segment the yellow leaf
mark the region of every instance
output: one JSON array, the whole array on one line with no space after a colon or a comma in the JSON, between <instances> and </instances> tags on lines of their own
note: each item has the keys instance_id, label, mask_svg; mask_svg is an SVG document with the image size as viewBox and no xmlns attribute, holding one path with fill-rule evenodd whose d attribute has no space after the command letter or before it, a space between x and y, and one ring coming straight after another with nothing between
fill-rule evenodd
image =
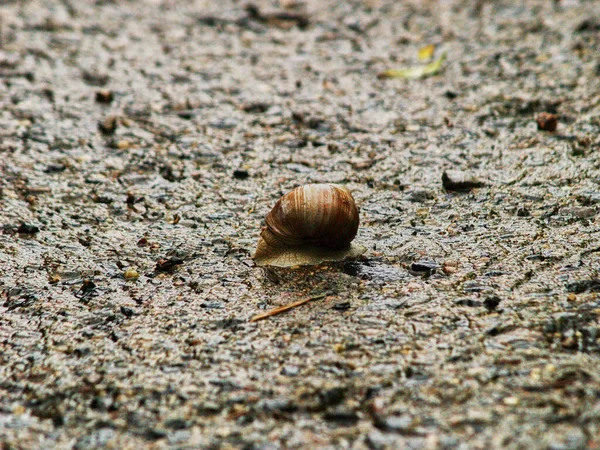
<instances>
[{"instance_id":1,"label":"yellow leaf","mask_svg":"<svg viewBox=\"0 0 600 450\"><path fill-rule=\"evenodd\" d=\"M432 58L434 54L435 50L435 45L431 44L418 49L418 59L421 61L426 61Z\"/></svg>"},{"instance_id":2,"label":"yellow leaf","mask_svg":"<svg viewBox=\"0 0 600 450\"><path fill-rule=\"evenodd\" d=\"M392 78L415 79L435 75L440 69L446 59L446 53L444 52L440 57L440 58L428 64L422 66L418 66L396 69L390 69L383 72L378 75L378 78L383 79Z\"/></svg>"}]
</instances>

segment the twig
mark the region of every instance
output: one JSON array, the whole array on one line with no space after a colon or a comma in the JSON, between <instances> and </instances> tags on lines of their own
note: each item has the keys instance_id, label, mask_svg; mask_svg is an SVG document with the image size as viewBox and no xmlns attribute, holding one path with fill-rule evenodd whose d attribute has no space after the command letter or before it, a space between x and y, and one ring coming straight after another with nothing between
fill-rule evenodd
<instances>
[{"instance_id":1,"label":"twig","mask_svg":"<svg viewBox=\"0 0 600 450\"><path fill-rule=\"evenodd\" d=\"M299 306L314 300L318 300L326 297L330 293L324 293L313 296L304 298L292 303L279 307L273 309L264 313L256 315L250 319L250 322L254 322L282 313Z\"/></svg>"}]
</instances>

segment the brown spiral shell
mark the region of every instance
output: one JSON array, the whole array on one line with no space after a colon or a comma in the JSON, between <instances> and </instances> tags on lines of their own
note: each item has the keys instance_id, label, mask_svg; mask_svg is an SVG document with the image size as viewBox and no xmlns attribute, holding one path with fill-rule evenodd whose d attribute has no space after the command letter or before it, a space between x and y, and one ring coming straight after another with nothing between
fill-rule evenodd
<instances>
[{"instance_id":1,"label":"brown spiral shell","mask_svg":"<svg viewBox=\"0 0 600 450\"><path fill-rule=\"evenodd\" d=\"M350 191L344 187L332 184L307 184L294 189L279 199L266 218L266 225L263 229L254 258L258 265L271 265L282 266L314 264L326 261L333 261L356 255L358 247L352 247L350 243L356 236L359 224L359 213Z\"/></svg>"}]
</instances>

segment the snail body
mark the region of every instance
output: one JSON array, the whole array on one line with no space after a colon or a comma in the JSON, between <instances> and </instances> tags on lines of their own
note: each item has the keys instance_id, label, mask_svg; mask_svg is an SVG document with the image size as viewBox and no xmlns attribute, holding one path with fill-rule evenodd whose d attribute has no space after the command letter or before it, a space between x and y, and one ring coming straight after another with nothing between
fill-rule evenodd
<instances>
[{"instance_id":1,"label":"snail body","mask_svg":"<svg viewBox=\"0 0 600 450\"><path fill-rule=\"evenodd\" d=\"M357 233L359 222L359 213L350 191L344 187L332 184L307 184L291 191L279 199L266 218L266 225L262 230L254 257L256 264L285 267L317 264L328 261L338 261L358 256L366 250L362 247L350 244Z\"/></svg>"}]
</instances>

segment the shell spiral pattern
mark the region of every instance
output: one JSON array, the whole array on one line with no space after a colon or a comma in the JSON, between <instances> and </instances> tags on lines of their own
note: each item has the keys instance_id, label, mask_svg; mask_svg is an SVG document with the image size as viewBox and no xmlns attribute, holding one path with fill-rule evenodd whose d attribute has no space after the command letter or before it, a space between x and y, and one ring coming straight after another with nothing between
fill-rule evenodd
<instances>
[{"instance_id":1,"label":"shell spiral pattern","mask_svg":"<svg viewBox=\"0 0 600 450\"><path fill-rule=\"evenodd\" d=\"M361 248L350 245L357 233L359 224L359 213L350 191L344 187L332 184L308 184L297 188L281 197L266 218L266 225L263 229L254 258L258 265L266 265L285 266L315 264L326 261L335 261L358 255Z\"/></svg>"}]
</instances>

